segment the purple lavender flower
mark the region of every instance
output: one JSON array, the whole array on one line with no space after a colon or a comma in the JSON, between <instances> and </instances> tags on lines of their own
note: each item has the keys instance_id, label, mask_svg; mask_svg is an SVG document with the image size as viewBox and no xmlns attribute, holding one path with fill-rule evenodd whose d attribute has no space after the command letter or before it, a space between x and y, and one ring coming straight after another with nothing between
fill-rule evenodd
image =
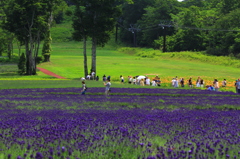
<instances>
[{"instance_id":1,"label":"purple lavender flower","mask_svg":"<svg viewBox=\"0 0 240 159\"><path fill-rule=\"evenodd\" d=\"M36 159L43 159L43 155L39 152L37 152L35 158Z\"/></svg>"}]
</instances>

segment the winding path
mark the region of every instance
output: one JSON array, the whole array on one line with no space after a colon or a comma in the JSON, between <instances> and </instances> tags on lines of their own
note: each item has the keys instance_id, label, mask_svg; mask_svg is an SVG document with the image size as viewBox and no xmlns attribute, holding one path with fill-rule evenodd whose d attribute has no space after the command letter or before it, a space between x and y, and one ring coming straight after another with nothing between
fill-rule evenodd
<instances>
[{"instance_id":1,"label":"winding path","mask_svg":"<svg viewBox=\"0 0 240 159\"><path fill-rule=\"evenodd\" d=\"M45 74L55 77L61 79L66 79L66 78L58 75L48 70L38 67L36 68L38 69Z\"/></svg>"}]
</instances>

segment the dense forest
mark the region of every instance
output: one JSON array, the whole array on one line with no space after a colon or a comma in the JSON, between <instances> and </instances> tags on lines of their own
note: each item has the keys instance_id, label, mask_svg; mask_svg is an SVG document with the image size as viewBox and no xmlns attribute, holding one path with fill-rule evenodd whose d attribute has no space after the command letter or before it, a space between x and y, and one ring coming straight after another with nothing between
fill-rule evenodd
<instances>
[{"instance_id":1,"label":"dense forest","mask_svg":"<svg viewBox=\"0 0 240 159\"><path fill-rule=\"evenodd\" d=\"M156 49L160 49L164 52L195 51L205 51L209 54L219 56L232 56L240 58L240 0L185 0L181 1L175 0L86 0L20 0L0 0L0 56L6 52L11 59L13 42L18 44L19 48L23 45L26 51L27 74L34 74L36 69L36 60L39 55L38 51L42 49L42 55L45 61L49 61L51 49L50 45L52 40L51 33L55 26L65 23L71 25L71 35L67 40L84 41L84 49L87 40L92 40L92 69L95 69L96 46L104 46L113 34L117 43L121 43L127 46L140 47L148 47ZM43 42L43 49L39 47L40 42Z\"/></svg>"}]
</instances>

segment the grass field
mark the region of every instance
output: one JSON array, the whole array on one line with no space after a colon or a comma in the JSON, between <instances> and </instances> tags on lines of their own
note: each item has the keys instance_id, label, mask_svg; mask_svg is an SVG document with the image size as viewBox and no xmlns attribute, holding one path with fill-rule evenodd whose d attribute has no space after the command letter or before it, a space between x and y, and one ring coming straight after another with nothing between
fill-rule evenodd
<instances>
[{"instance_id":1,"label":"grass field","mask_svg":"<svg viewBox=\"0 0 240 159\"><path fill-rule=\"evenodd\" d=\"M199 76L204 79L206 84L212 84L213 79L218 79L220 83L225 77L228 82L228 89L233 91L234 81L238 78L239 68L216 64L216 60L212 59L215 57L211 57L213 62L209 62L209 57L201 55L201 59L208 58L208 62L202 62L205 61L194 58L198 55L195 53L189 53L188 59L183 53L175 53L177 56L172 57L171 53L162 54L156 58L143 58L141 54L146 54L149 50L149 55L153 54L153 50L141 49L143 53L139 54L134 53L131 49L127 50L118 46L111 41L106 47L97 49L97 74L101 79L103 75L111 75L113 81L119 81L119 76L123 75L127 81L127 76L143 75L147 75L152 78L156 75L160 76L163 83L169 84L172 78L176 76L185 78L185 81L191 77L195 80ZM78 42L67 42L63 43L52 43L52 49L51 62L38 64L38 66L49 70L59 75L69 79L78 79L84 75L83 64L82 43ZM16 71L1 71L1 68L7 70L12 69L5 66L1 66L0 71L0 80L22 80L52 80L56 79L52 77L39 72L37 76L19 76L16 74L17 68L16 66L10 66L16 68ZM88 65L89 71L91 66L91 45L89 41L87 48L88 58ZM219 59L221 60L231 61L228 57ZM19 52L16 48L15 53Z\"/></svg>"}]
</instances>

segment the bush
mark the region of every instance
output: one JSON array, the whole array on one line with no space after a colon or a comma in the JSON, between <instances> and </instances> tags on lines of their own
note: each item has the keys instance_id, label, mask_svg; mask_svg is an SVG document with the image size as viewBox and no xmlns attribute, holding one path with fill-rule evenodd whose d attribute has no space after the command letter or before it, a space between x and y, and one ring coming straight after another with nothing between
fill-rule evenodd
<instances>
[{"instance_id":1,"label":"bush","mask_svg":"<svg viewBox=\"0 0 240 159\"><path fill-rule=\"evenodd\" d=\"M240 59L240 53L235 56L237 57L235 58Z\"/></svg>"},{"instance_id":2,"label":"bush","mask_svg":"<svg viewBox=\"0 0 240 159\"><path fill-rule=\"evenodd\" d=\"M207 54L212 55L218 56L225 55L225 54L221 48L214 48L208 47L206 51Z\"/></svg>"}]
</instances>

